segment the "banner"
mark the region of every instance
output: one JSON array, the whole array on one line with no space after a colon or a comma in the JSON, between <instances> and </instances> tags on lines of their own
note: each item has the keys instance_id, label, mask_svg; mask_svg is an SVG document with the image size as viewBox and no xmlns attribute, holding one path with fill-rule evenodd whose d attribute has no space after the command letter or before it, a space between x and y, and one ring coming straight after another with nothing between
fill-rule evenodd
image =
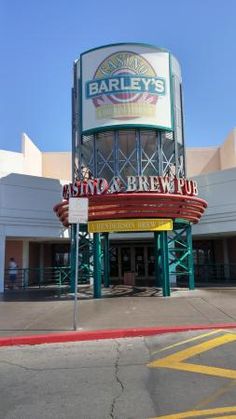
<instances>
[{"instance_id":1,"label":"banner","mask_svg":"<svg viewBox=\"0 0 236 419\"><path fill-rule=\"evenodd\" d=\"M88 221L88 233L103 232L118 232L141 231L168 231L173 230L173 219L119 219L115 220L108 220Z\"/></svg>"}]
</instances>

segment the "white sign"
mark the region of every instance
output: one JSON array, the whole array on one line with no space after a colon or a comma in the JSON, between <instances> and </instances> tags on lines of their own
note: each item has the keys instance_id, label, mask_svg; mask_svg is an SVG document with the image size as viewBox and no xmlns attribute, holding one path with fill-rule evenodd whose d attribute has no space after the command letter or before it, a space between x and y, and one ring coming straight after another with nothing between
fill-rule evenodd
<instances>
[{"instance_id":1,"label":"white sign","mask_svg":"<svg viewBox=\"0 0 236 419\"><path fill-rule=\"evenodd\" d=\"M109 46L89 51L81 55L81 64L82 72L81 76L82 88L82 131L86 132L100 128L129 125L152 127L164 129L172 129L172 112L170 86L170 60L169 53L158 49L154 47L135 44L120 44L122 45Z\"/></svg>"},{"instance_id":2,"label":"white sign","mask_svg":"<svg viewBox=\"0 0 236 419\"><path fill-rule=\"evenodd\" d=\"M69 201L69 223L74 224L86 224L88 221L88 198L70 198Z\"/></svg>"}]
</instances>

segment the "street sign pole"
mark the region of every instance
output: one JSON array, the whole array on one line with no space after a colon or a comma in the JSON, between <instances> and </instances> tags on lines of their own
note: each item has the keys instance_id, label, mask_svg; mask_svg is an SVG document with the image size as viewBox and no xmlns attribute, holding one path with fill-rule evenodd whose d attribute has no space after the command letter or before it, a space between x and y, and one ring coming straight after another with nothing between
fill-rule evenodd
<instances>
[{"instance_id":1,"label":"street sign pole","mask_svg":"<svg viewBox=\"0 0 236 419\"><path fill-rule=\"evenodd\" d=\"M76 224L75 233L75 265L74 292L74 296L73 319L73 329L77 331L78 315L78 287L79 265L79 225L84 224L88 222L88 198L75 198L70 197L69 200L69 224Z\"/></svg>"},{"instance_id":2,"label":"street sign pole","mask_svg":"<svg viewBox=\"0 0 236 419\"><path fill-rule=\"evenodd\" d=\"M79 263L79 223L77 223L76 226L76 244L75 248L76 248L75 267L75 277L74 282L75 286L74 291L74 300L73 319L73 329L76 330L77 330L78 315L78 283Z\"/></svg>"}]
</instances>

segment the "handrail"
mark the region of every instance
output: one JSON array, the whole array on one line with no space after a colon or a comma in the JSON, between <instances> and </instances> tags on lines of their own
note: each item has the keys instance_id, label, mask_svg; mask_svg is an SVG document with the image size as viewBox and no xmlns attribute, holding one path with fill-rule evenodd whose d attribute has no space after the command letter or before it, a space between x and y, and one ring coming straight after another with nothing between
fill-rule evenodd
<instances>
[{"instance_id":1,"label":"handrail","mask_svg":"<svg viewBox=\"0 0 236 419\"><path fill-rule=\"evenodd\" d=\"M194 264L194 268L195 276L196 281L209 282L231 282L236 281L236 263L225 264L223 263L213 263L211 264Z\"/></svg>"},{"instance_id":2,"label":"handrail","mask_svg":"<svg viewBox=\"0 0 236 419\"><path fill-rule=\"evenodd\" d=\"M6 288L20 288L39 287L53 285L60 287L69 284L70 280L71 272L71 266L52 266L54 267L32 268L17 268L17 273L15 281L12 281L10 277L11 269L5 269L5 279L4 283Z\"/></svg>"},{"instance_id":3,"label":"handrail","mask_svg":"<svg viewBox=\"0 0 236 419\"><path fill-rule=\"evenodd\" d=\"M52 267L34 268L17 268L17 277L13 284L10 279L10 269L5 269L5 289L14 287L23 289L32 288L37 288L53 286L59 288L67 286L71 283L71 277L72 273L71 266L50 266ZM194 264L194 273L196 285L201 284L208 284L208 285L216 283L220 285L231 283L236 283L236 263L227 264L219 263L214 263L210 264ZM90 267L88 264L86 272L82 274L81 270L79 270L79 283L87 283L91 277L92 273L91 265ZM184 282L188 271L185 269L182 270L180 265L174 272L169 272L179 278L181 284L181 276Z\"/></svg>"}]
</instances>

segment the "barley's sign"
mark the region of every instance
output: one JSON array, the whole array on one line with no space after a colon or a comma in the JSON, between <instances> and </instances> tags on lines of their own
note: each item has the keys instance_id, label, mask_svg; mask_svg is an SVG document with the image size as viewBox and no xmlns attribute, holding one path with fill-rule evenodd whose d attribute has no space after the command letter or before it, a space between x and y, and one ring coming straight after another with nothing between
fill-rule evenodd
<instances>
[{"instance_id":1,"label":"barley's sign","mask_svg":"<svg viewBox=\"0 0 236 419\"><path fill-rule=\"evenodd\" d=\"M108 46L88 51L81 55L81 81L82 103L82 132L95 131L102 128L125 126L146 126L168 130L173 130L171 98L170 65L171 66L169 53L154 47L135 44L121 44L119 45Z\"/></svg>"}]
</instances>

